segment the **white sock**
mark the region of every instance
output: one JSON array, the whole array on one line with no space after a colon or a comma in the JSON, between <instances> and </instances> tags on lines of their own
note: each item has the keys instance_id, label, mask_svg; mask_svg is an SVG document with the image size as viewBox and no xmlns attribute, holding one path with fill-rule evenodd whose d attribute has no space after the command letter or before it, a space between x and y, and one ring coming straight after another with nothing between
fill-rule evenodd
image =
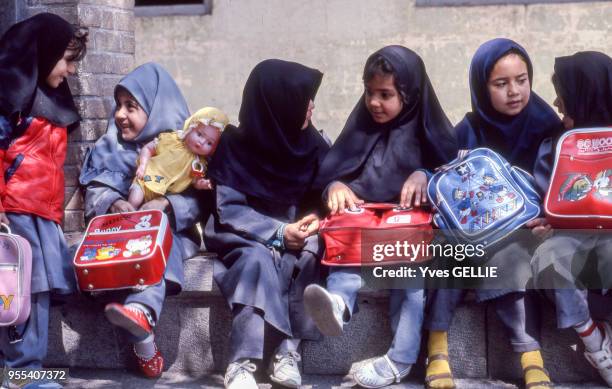
<instances>
[{"instance_id":1,"label":"white sock","mask_svg":"<svg viewBox=\"0 0 612 389\"><path fill-rule=\"evenodd\" d=\"M603 334L601 328L589 318L587 321L578 324L574 326L574 328L583 342L587 351L592 352L601 350L603 341Z\"/></svg>"},{"instance_id":2,"label":"white sock","mask_svg":"<svg viewBox=\"0 0 612 389\"><path fill-rule=\"evenodd\" d=\"M135 350L137 355L141 358L147 360L151 359L155 354L156 348L155 350L154 334L150 334L147 338L140 342L134 344Z\"/></svg>"}]
</instances>

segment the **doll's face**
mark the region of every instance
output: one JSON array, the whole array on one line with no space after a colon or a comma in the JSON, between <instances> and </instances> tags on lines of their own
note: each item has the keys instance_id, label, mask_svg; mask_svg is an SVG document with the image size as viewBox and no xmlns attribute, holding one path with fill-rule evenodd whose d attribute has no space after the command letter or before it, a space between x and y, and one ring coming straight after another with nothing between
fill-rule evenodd
<instances>
[{"instance_id":1,"label":"doll's face","mask_svg":"<svg viewBox=\"0 0 612 389\"><path fill-rule=\"evenodd\" d=\"M53 88L57 88L68 76L76 73L76 65L77 61L74 60L75 54L74 50L66 49L64 53L63 57L57 62L47 77L46 80L47 85Z\"/></svg>"},{"instance_id":2,"label":"doll's face","mask_svg":"<svg viewBox=\"0 0 612 389\"><path fill-rule=\"evenodd\" d=\"M315 107L313 100L309 100L309 103L305 119L305 121L302 127L300 128L303 130L307 128L309 124L312 117L312 114Z\"/></svg>"},{"instance_id":3,"label":"doll's face","mask_svg":"<svg viewBox=\"0 0 612 389\"><path fill-rule=\"evenodd\" d=\"M494 66L489 77L487 86L493 108L500 113L510 116L518 115L526 106L530 97L530 84L527 65L523 59L517 54L511 53L499 59Z\"/></svg>"},{"instance_id":4,"label":"doll's face","mask_svg":"<svg viewBox=\"0 0 612 389\"><path fill-rule=\"evenodd\" d=\"M132 141L141 133L145 126L148 119L148 115L132 95L124 89L119 88L116 94L116 103L117 105L114 116L116 125L121 132L123 140L128 141Z\"/></svg>"},{"instance_id":5,"label":"doll's face","mask_svg":"<svg viewBox=\"0 0 612 389\"><path fill-rule=\"evenodd\" d=\"M365 93L364 97L366 106L373 120L377 123L381 124L386 123L396 118L400 113L403 107L403 102L399 91L396 89L393 75L377 75L365 83Z\"/></svg>"},{"instance_id":6,"label":"doll's face","mask_svg":"<svg viewBox=\"0 0 612 389\"><path fill-rule=\"evenodd\" d=\"M199 125L191 130L187 135L184 140L186 147L192 152L197 155L204 156L209 156L213 154L217 146L220 136L220 130L212 125L199 124Z\"/></svg>"}]
</instances>

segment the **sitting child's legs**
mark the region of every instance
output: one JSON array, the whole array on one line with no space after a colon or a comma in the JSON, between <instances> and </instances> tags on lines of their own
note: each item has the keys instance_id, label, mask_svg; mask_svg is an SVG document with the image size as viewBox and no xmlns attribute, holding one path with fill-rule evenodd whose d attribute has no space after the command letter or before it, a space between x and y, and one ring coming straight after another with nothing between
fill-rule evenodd
<instances>
[{"instance_id":1,"label":"sitting child's legs","mask_svg":"<svg viewBox=\"0 0 612 389\"><path fill-rule=\"evenodd\" d=\"M158 377L162 374L164 360L156 345L153 330L161 312L165 296L165 282L163 278L159 284L149 287L140 292L132 293L125 298L124 305L115 303L108 304L105 308L105 315L111 323L125 330L134 345L133 350L141 372L148 377Z\"/></svg>"},{"instance_id":2,"label":"sitting child's legs","mask_svg":"<svg viewBox=\"0 0 612 389\"><path fill-rule=\"evenodd\" d=\"M545 388L550 386L550 379L547 371L544 370L542 357L540 352L539 335L539 325L538 302L534 293L530 292L517 292L519 291L506 294L493 300L496 312L510 335L510 341L514 351L521 353L521 365L523 369L525 382L530 389L536 388Z\"/></svg>"},{"instance_id":3,"label":"sitting child's legs","mask_svg":"<svg viewBox=\"0 0 612 389\"><path fill-rule=\"evenodd\" d=\"M316 284L312 284L307 287L304 292L304 303L306 312L311 316L315 324L322 333L327 336L340 336L343 330L343 326L345 322L349 321L356 305L357 294L362 285L362 280L360 268L342 268L338 269L332 269L330 274L327 279L327 289L323 288Z\"/></svg>"},{"instance_id":4,"label":"sitting child's legs","mask_svg":"<svg viewBox=\"0 0 612 389\"><path fill-rule=\"evenodd\" d=\"M408 375L412 366L416 361L419 351L421 339L421 331L424 313L424 291L420 289L392 289L390 293L390 304L389 308L392 331L394 335L392 345L386 354L364 365L354 373L355 380L360 386L370 388L378 388L390 385L395 382L399 383L404 377Z\"/></svg>"},{"instance_id":5,"label":"sitting child's legs","mask_svg":"<svg viewBox=\"0 0 612 389\"><path fill-rule=\"evenodd\" d=\"M454 388L454 383L449 363L448 348L448 331L450 328L455 309L464 298L466 291L459 289L438 289L429 291L426 323L425 328L429 330L428 347L428 362L425 381L428 388Z\"/></svg>"}]
</instances>

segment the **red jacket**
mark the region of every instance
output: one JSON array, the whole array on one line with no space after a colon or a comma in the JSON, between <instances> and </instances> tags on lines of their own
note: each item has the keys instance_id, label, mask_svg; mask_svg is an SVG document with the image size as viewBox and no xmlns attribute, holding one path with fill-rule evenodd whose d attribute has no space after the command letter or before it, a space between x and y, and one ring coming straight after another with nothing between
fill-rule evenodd
<instances>
[{"instance_id":1,"label":"red jacket","mask_svg":"<svg viewBox=\"0 0 612 389\"><path fill-rule=\"evenodd\" d=\"M2 161L2 171L0 175L0 211L32 214L61 223L63 215L64 189L64 173L63 168L66 155L67 143L67 131L65 127L59 127L52 124L43 118L34 118L22 136L18 138L9 146L8 150L0 150L0 157ZM23 158L6 184L4 180L5 173L20 154Z\"/></svg>"}]
</instances>

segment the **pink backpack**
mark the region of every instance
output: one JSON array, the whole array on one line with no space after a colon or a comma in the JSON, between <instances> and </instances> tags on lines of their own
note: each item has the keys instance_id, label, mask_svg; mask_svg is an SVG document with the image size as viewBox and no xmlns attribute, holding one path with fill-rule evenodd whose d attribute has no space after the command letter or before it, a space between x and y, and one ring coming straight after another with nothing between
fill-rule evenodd
<instances>
[{"instance_id":1,"label":"pink backpack","mask_svg":"<svg viewBox=\"0 0 612 389\"><path fill-rule=\"evenodd\" d=\"M12 234L8 226L3 224L1 226L8 231L5 233L0 232L0 327L5 326L12 326L24 323L28 318L30 314L31 300L30 296L31 286L32 258L31 246L27 240L18 235Z\"/></svg>"}]
</instances>

